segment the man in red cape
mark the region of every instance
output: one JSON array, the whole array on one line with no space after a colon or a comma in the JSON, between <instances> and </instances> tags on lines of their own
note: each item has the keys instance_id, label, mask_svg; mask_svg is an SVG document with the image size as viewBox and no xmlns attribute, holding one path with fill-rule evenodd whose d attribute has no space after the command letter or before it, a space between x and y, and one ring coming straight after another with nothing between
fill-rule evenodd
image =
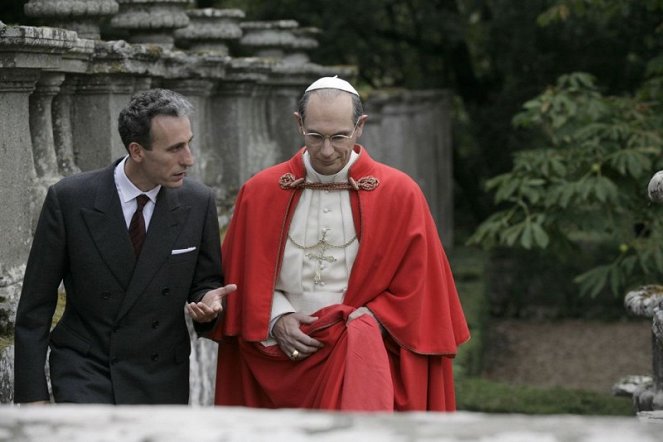
<instances>
[{"instance_id":1,"label":"man in red cape","mask_svg":"<svg viewBox=\"0 0 663 442\"><path fill-rule=\"evenodd\" d=\"M223 272L228 282L237 284L237 294L227 298L226 310L210 337L220 342L215 404L269 408L303 408L364 411L421 410L452 411L455 407L452 361L458 346L470 337L449 265L423 193L412 179L400 171L374 161L356 141L361 134L366 120L357 91L347 82L333 76L316 80L305 92L295 116L306 145L287 162L266 169L248 180L237 195L235 210L223 244Z\"/></svg>"}]
</instances>

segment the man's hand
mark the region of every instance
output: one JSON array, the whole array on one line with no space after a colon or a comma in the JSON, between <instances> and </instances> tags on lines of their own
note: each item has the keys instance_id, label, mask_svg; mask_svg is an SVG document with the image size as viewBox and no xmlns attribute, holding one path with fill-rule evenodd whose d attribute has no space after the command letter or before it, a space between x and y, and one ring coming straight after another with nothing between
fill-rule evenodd
<instances>
[{"instance_id":1,"label":"man's hand","mask_svg":"<svg viewBox=\"0 0 663 442\"><path fill-rule=\"evenodd\" d=\"M230 284L207 292L199 302L194 302L187 304L186 309L188 313L194 321L202 323L211 321L217 318L219 314L223 311L223 299L229 294L235 291L238 287L234 284Z\"/></svg>"},{"instance_id":2,"label":"man's hand","mask_svg":"<svg viewBox=\"0 0 663 442\"><path fill-rule=\"evenodd\" d=\"M277 320L272 330L272 333L282 351L290 358L294 360L301 360L311 355L324 345L315 339L303 333L300 329L300 324L311 324L319 318L306 315L302 313L290 313L282 316Z\"/></svg>"}]
</instances>

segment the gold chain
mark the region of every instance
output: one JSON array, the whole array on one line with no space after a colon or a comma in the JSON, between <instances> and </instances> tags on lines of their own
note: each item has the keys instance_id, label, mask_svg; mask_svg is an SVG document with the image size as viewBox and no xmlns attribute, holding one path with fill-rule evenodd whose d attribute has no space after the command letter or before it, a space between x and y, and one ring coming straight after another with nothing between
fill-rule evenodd
<instances>
[{"instance_id":1,"label":"gold chain","mask_svg":"<svg viewBox=\"0 0 663 442\"><path fill-rule=\"evenodd\" d=\"M315 248L321 245L325 247L325 249L332 248L339 249L343 249L347 247L351 244L357 239L356 235L351 239L344 244L338 245L332 244L326 241L325 237L327 232L325 231L322 238L316 243L310 246L306 246L298 243L288 234L288 239L298 248L304 250L310 250Z\"/></svg>"}]
</instances>

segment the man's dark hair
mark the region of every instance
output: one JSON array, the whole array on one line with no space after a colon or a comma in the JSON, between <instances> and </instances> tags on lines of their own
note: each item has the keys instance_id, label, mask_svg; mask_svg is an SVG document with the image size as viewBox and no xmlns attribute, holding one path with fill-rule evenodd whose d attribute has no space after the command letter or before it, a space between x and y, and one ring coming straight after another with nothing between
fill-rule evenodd
<instances>
[{"instance_id":1,"label":"man's dark hair","mask_svg":"<svg viewBox=\"0 0 663 442\"><path fill-rule=\"evenodd\" d=\"M193 111L193 105L183 96L173 91L165 89L152 89L136 93L131 99L129 103L120 113L118 119L118 128L120 136L125 147L128 152L130 143L135 142L147 149L151 149L152 140L151 133L151 122L153 118L159 115L178 117L189 116Z\"/></svg>"},{"instance_id":2,"label":"man's dark hair","mask_svg":"<svg viewBox=\"0 0 663 442\"><path fill-rule=\"evenodd\" d=\"M304 122L305 118L305 110L311 94L315 93L331 97L335 96L342 93L348 93L342 90L330 88L326 88L322 89L317 89L304 93L298 104L298 112ZM353 109L353 123L355 124L363 114L363 106L360 97L354 94L350 93L352 99Z\"/></svg>"}]
</instances>

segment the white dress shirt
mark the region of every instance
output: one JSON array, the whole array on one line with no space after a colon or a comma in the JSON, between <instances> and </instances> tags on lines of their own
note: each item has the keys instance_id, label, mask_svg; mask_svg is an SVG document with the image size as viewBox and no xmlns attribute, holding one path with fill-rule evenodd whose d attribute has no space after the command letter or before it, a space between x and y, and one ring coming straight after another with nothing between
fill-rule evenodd
<instances>
[{"instance_id":1,"label":"white dress shirt","mask_svg":"<svg viewBox=\"0 0 663 442\"><path fill-rule=\"evenodd\" d=\"M136 197L144 193L149 199L143 209L146 233L155 207L157 195L161 188L161 184L148 191L144 192L137 188L129 179L126 174L124 169L128 156L127 156L114 168L114 178L127 228L128 230L132 218L137 206Z\"/></svg>"}]
</instances>

